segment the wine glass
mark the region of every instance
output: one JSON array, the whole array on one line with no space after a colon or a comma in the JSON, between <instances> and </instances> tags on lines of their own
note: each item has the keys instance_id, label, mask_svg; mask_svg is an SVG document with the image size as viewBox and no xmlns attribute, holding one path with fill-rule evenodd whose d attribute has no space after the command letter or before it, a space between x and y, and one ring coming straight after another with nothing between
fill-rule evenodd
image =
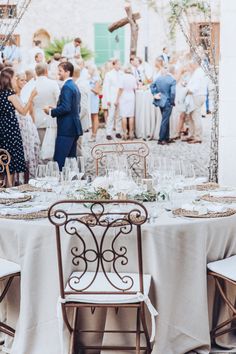
<instances>
[{"instance_id":1,"label":"wine glass","mask_svg":"<svg viewBox=\"0 0 236 354\"><path fill-rule=\"evenodd\" d=\"M81 157L77 157L77 164L78 174L77 172L79 180L81 180L85 173L85 162L84 157L80 156Z\"/></svg>"},{"instance_id":2,"label":"wine glass","mask_svg":"<svg viewBox=\"0 0 236 354\"><path fill-rule=\"evenodd\" d=\"M194 184L195 178L195 172L193 164L191 164L187 162L183 166L183 171L185 183L188 186L186 187L190 187Z\"/></svg>"},{"instance_id":3,"label":"wine glass","mask_svg":"<svg viewBox=\"0 0 236 354\"><path fill-rule=\"evenodd\" d=\"M42 164L39 164L36 171L36 179L45 179L47 175L47 166Z\"/></svg>"}]
</instances>

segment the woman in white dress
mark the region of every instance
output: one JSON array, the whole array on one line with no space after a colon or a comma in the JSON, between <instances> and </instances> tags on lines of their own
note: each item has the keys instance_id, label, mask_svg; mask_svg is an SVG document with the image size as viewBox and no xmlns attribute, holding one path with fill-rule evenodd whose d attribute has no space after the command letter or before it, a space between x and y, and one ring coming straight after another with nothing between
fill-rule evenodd
<instances>
[{"instance_id":1,"label":"woman in white dress","mask_svg":"<svg viewBox=\"0 0 236 354\"><path fill-rule=\"evenodd\" d=\"M40 142L38 134L37 129L30 114L29 113L24 116L19 113L17 113L19 125L22 137L25 159L29 176L25 178L25 182L27 182L28 177L35 177L36 171L37 165L38 167L40 147ZM16 75L16 92L22 105L25 104L20 97L22 88L26 85L26 77L25 73L21 73Z\"/></svg>"},{"instance_id":2,"label":"woman in white dress","mask_svg":"<svg viewBox=\"0 0 236 354\"><path fill-rule=\"evenodd\" d=\"M127 67L123 76L118 93L116 105L120 106L119 107L120 116L122 117L123 139L127 141L128 135L131 141L134 137L134 127L135 105L135 91L137 88L137 82L132 72L132 67ZM128 132L128 126L129 128L129 135Z\"/></svg>"}]
</instances>

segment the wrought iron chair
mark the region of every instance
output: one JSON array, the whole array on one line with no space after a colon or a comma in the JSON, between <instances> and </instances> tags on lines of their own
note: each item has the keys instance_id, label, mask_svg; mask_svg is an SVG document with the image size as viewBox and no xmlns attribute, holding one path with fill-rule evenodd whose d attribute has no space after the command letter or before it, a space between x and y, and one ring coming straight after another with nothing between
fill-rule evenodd
<instances>
[{"instance_id":1,"label":"wrought iron chair","mask_svg":"<svg viewBox=\"0 0 236 354\"><path fill-rule=\"evenodd\" d=\"M76 201L64 201L55 203L49 210L48 215L50 222L55 226L56 232L57 252L60 288L60 301L63 320L71 334L70 353L75 354L75 341L80 334L89 333L127 333L135 335L136 340L134 346L120 345L115 346L93 345L79 345L79 351L87 350L135 350L137 354L143 351L150 354L152 350L152 342L155 336L155 317L157 313L148 296L152 276L143 274L142 240L141 227L147 220L147 212L144 206L136 202L130 201ZM121 308L131 308L136 309L136 328L132 330L107 330L101 331L80 329L76 328L78 313L80 308L90 308L93 315L96 308L113 308L117 310ZM73 271L65 282L64 275L69 272L64 268L65 261L68 261L68 254L63 256L62 243L70 241L70 260ZM151 315L152 325L152 333L150 338L146 322L145 311L145 303ZM127 272L127 267L130 259L136 262L136 273ZM68 314L68 310L72 308L74 314L72 322ZM126 244L128 235L132 238L132 247ZM141 345L141 337L145 338L145 345ZM72 209L68 207L69 202L74 204ZM74 210L69 212L66 210Z\"/></svg>"},{"instance_id":2,"label":"wrought iron chair","mask_svg":"<svg viewBox=\"0 0 236 354\"><path fill-rule=\"evenodd\" d=\"M115 156L119 157L122 156L126 156L128 165L134 175L145 178L147 177L147 157L149 154L149 148L147 144L141 141L130 142L126 142L120 141L122 142L115 142L103 144L98 144L94 146L91 152L92 156L95 161L96 167L96 175L99 175L99 167L106 166L106 161L108 156Z\"/></svg>"},{"instance_id":3,"label":"wrought iron chair","mask_svg":"<svg viewBox=\"0 0 236 354\"><path fill-rule=\"evenodd\" d=\"M215 280L216 286L222 299L229 309L231 314L229 318L216 326L211 331L211 337L213 344L216 338L232 331L236 330L235 320L236 322L236 288L235 289L235 293L234 298L232 303L232 301L227 294L226 283L230 284L236 287L236 260L236 255L235 255L228 258L210 263L207 265L208 269L208 275L212 276Z\"/></svg>"},{"instance_id":4,"label":"wrought iron chair","mask_svg":"<svg viewBox=\"0 0 236 354\"><path fill-rule=\"evenodd\" d=\"M0 283L4 282L4 288L1 294L0 295L0 303L2 303L7 293L14 278L15 277L20 276L20 266L17 264L13 262L5 260L0 258ZM2 322L0 322L0 332L2 332L12 337L14 337L15 331L13 328Z\"/></svg>"},{"instance_id":5,"label":"wrought iron chair","mask_svg":"<svg viewBox=\"0 0 236 354\"><path fill-rule=\"evenodd\" d=\"M10 155L6 150L2 149L0 149L0 177L2 174L3 178L4 179L0 179L0 187L4 187L6 185L5 181L7 178L8 186L11 187L12 185L12 184L10 176L9 166L11 159Z\"/></svg>"}]
</instances>

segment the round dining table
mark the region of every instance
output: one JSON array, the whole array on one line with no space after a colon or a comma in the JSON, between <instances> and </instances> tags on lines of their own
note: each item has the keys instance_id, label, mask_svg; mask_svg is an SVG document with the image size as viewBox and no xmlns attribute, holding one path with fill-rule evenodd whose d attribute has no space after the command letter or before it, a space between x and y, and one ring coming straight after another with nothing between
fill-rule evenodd
<instances>
[{"instance_id":1,"label":"round dining table","mask_svg":"<svg viewBox=\"0 0 236 354\"><path fill-rule=\"evenodd\" d=\"M215 302L214 284L211 279L207 279L207 263L236 254L236 215L213 219L174 217L171 212L163 211L159 217L143 225L142 230L144 272L152 275L152 281L150 297L153 304L158 311L156 336L153 350L153 354L183 354L190 353L207 354L210 350L210 329L213 321L220 320L215 317L217 306L222 306ZM2 218L0 230L0 257L18 263L21 268L21 280L15 280L9 292L6 305L8 323L16 327L16 333L12 345L11 354L66 354L61 347L57 309L59 289L55 232L54 227L47 218L29 221L23 220L14 220ZM93 315L88 312L84 322L90 322L98 327L112 325L131 327L132 316L125 312L120 312L116 315L109 311L102 316L99 310ZM102 339L108 343L114 344L115 338L106 336ZM226 336L221 341L226 347L232 344ZM128 246L132 249L132 237L130 234L127 239ZM122 334L122 340L129 342L128 335ZM65 244L64 251L69 253L69 245ZM226 315L222 307L220 314L221 318ZM71 265L68 259L68 275L71 270ZM132 258L129 266L131 272L133 267Z\"/></svg>"},{"instance_id":2,"label":"round dining table","mask_svg":"<svg viewBox=\"0 0 236 354\"><path fill-rule=\"evenodd\" d=\"M136 90L135 120L135 134L138 139L151 140L159 140L159 135L161 123L162 118L160 108L153 105L153 96L149 88L142 89ZM174 106L170 119L170 137L173 138L176 136L177 127L178 123L178 111Z\"/></svg>"}]
</instances>

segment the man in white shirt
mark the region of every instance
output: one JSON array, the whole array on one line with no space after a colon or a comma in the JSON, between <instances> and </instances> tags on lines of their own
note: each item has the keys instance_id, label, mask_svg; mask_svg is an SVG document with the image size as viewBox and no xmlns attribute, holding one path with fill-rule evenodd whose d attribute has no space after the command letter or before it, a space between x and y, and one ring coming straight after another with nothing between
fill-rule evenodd
<instances>
[{"instance_id":1,"label":"man in white shirt","mask_svg":"<svg viewBox=\"0 0 236 354\"><path fill-rule=\"evenodd\" d=\"M62 53L62 57L68 58L67 59L67 60L73 63L78 59L80 59L81 55L81 46L82 40L78 37L76 38L75 38L73 42L67 43L64 46Z\"/></svg>"},{"instance_id":2,"label":"man in white shirt","mask_svg":"<svg viewBox=\"0 0 236 354\"><path fill-rule=\"evenodd\" d=\"M163 51L160 57L163 59L165 65L168 65L170 58L170 56L168 54L168 49L169 48L165 47L164 46Z\"/></svg>"},{"instance_id":3,"label":"man in white shirt","mask_svg":"<svg viewBox=\"0 0 236 354\"><path fill-rule=\"evenodd\" d=\"M121 65L119 60L115 59L112 63L113 69L105 75L103 87L107 101L108 111L108 116L106 130L106 136L107 140L112 140L112 133L115 121L115 118L117 114L116 135L117 138L121 138L121 119L116 105L117 97L121 82L124 73L120 69Z\"/></svg>"},{"instance_id":4,"label":"man in white shirt","mask_svg":"<svg viewBox=\"0 0 236 354\"><path fill-rule=\"evenodd\" d=\"M28 56L28 70L29 68L33 70L34 70L37 63L35 59L35 56L40 53L42 57L42 61L45 62L45 55L44 51L41 47L41 41L37 40L35 42L34 40L34 45L32 49L30 49Z\"/></svg>"},{"instance_id":5,"label":"man in white shirt","mask_svg":"<svg viewBox=\"0 0 236 354\"><path fill-rule=\"evenodd\" d=\"M139 58L135 56L131 56L130 58L130 62L132 70L132 72L137 82L137 84L142 84L144 82L144 78L143 73L140 69L140 63Z\"/></svg>"},{"instance_id":6,"label":"man in white shirt","mask_svg":"<svg viewBox=\"0 0 236 354\"><path fill-rule=\"evenodd\" d=\"M13 64L16 65L20 63L22 59L21 51L19 47L16 44L15 40L12 38L11 38L8 45L6 45L3 51L3 54L4 60Z\"/></svg>"},{"instance_id":7,"label":"man in white shirt","mask_svg":"<svg viewBox=\"0 0 236 354\"><path fill-rule=\"evenodd\" d=\"M201 110L202 106L205 102L206 98L208 83L208 79L202 68L201 68L197 62L194 61L190 63L190 70L192 71L192 75L187 86L188 90L188 94L192 94L195 107L190 116L190 135L188 139L187 138L188 143L192 144L201 143L202 141L202 131Z\"/></svg>"},{"instance_id":8,"label":"man in white shirt","mask_svg":"<svg viewBox=\"0 0 236 354\"><path fill-rule=\"evenodd\" d=\"M60 91L59 87L56 81L48 78L48 73L47 64L41 63L36 65L35 69L37 77L35 83L35 87L38 94L34 99L33 105L33 109L35 120L35 124L38 130L39 135L41 144L42 144L47 127L51 124L52 127L53 123L56 127L56 120L49 117L44 111L45 106L49 106L56 107Z\"/></svg>"},{"instance_id":9,"label":"man in white shirt","mask_svg":"<svg viewBox=\"0 0 236 354\"><path fill-rule=\"evenodd\" d=\"M61 54L59 53L55 53L52 60L51 61L49 65L49 71L48 76L49 78L54 80L58 80L58 66L60 63Z\"/></svg>"}]
</instances>

